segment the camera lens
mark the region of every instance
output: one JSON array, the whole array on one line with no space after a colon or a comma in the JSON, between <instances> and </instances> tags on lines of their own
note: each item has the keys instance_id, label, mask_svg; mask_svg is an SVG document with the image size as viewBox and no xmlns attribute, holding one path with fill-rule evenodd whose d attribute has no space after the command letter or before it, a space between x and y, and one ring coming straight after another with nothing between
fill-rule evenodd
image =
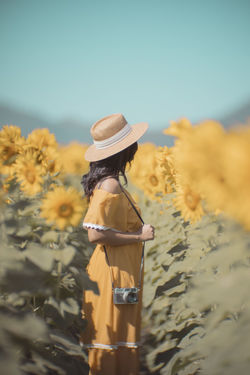
<instances>
[{"instance_id":1,"label":"camera lens","mask_svg":"<svg viewBox=\"0 0 250 375\"><path fill-rule=\"evenodd\" d=\"M134 292L130 292L127 297L127 302L132 303L137 302L137 294Z\"/></svg>"},{"instance_id":2,"label":"camera lens","mask_svg":"<svg viewBox=\"0 0 250 375\"><path fill-rule=\"evenodd\" d=\"M122 297L124 302L127 303L134 303L138 302L138 297L137 292L131 291L132 290L127 290L123 293Z\"/></svg>"}]
</instances>

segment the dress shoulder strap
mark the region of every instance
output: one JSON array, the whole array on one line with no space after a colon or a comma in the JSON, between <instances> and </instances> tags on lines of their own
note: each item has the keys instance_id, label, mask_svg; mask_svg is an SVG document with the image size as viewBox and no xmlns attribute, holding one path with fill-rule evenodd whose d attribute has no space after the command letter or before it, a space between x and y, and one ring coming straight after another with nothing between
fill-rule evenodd
<instances>
[{"instance_id":1,"label":"dress shoulder strap","mask_svg":"<svg viewBox=\"0 0 250 375\"><path fill-rule=\"evenodd\" d=\"M121 189L131 204L141 221L144 225L144 222L140 214L129 197L122 185L117 177L113 176L109 176L112 177L113 177L117 179L121 188ZM143 241L142 251L140 269L140 274L139 278L138 287L139 291L141 289L142 277L142 273L144 261L144 253L145 241ZM114 282L113 275L110 264L107 252L105 245L103 245L107 262L110 270L111 282L112 286L112 290L114 290ZM107 176L106 178L108 178Z\"/></svg>"},{"instance_id":2,"label":"dress shoulder strap","mask_svg":"<svg viewBox=\"0 0 250 375\"><path fill-rule=\"evenodd\" d=\"M130 198L129 197L125 190L121 184L119 181L119 183L121 188L123 192L131 204L133 208L143 224L144 224L144 222L140 214Z\"/></svg>"},{"instance_id":3,"label":"dress shoulder strap","mask_svg":"<svg viewBox=\"0 0 250 375\"><path fill-rule=\"evenodd\" d=\"M118 182L122 191L125 195L131 204L133 208L143 224L144 224L144 222L142 218L132 201L129 197L122 185L118 178L115 176L107 176L103 178L99 181L97 188L99 188L100 187L102 182L106 179L112 177L116 179L117 179Z\"/></svg>"}]
</instances>

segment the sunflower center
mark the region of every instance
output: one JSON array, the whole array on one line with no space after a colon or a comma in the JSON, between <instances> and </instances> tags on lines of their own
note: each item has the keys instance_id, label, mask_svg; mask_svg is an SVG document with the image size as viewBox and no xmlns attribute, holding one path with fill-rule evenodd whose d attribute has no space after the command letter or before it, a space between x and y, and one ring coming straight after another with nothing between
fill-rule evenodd
<instances>
[{"instance_id":1,"label":"sunflower center","mask_svg":"<svg viewBox=\"0 0 250 375\"><path fill-rule=\"evenodd\" d=\"M50 173L51 171L51 173L55 171L55 160L51 161L48 163L48 169Z\"/></svg>"},{"instance_id":2,"label":"sunflower center","mask_svg":"<svg viewBox=\"0 0 250 375\"><path fill-rule=\"evenodd\" d=\"M64 217L68 217L72 215L73 211L73 209L72 205L68 204L62 204L59 208L59 216Z\"/></svg>"},{"instance_id":3,"label":"sunflower center","mask_svg":"<svg viewBox=\"0 0 250 375\"><path fill-rule=\"evenodd\" d=\"M225 178L223 176L219 176L219 181L222 185L223 184L225 183Z\"/></svg>"},{"instance_id":4,"label":"sunflower center","mask_svg":"<svg viewBox=\"0 0 250 375\"><path fill-rule=\"evenodd\" d=\"M34 184L34 183L36 179L36 175L34 170L30 169L28 169L27 171L26 169L25 175L26 179L30 184Z\"/></svg>"},{"instance_id":5,"label":"sunflower center","mask_svg":"<svg viewBox=\"0 0 250 375\"><path fill-rule=\"evenodd\" d=\"M154 186L157 186L158 184L158 180L156 176L155 175L151 175L153 176L150 176L149 181L150 179L150 183Z\"/></svg>"},{"instance_id":6,"label":"sunflower center","mask_svg":"<svg viewBox=\"0 0 250 375\"><path fill-rule=\"evenodd\" d=\"M194 193L190 191L188 191L185 195L185 202L187 205L191 210L195 210L200 201L200 197L199 195Z\"/></svg>"}]
</instances>

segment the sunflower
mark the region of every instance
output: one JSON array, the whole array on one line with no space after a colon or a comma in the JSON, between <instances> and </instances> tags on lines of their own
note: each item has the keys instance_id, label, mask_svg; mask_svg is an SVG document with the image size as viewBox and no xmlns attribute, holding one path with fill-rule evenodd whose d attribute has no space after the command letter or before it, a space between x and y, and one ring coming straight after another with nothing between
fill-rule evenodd
<instances>
[{"instance_id":1,"label":"sunflower","mask_svg":"<svg viewBox=\"0 0 250 375\"><path fill-rule=\"evenodd\" d=\"M29 195L34 195L41 191L42 189L43 177L45 173L45 169L40 165L37 164L33 157L33 153L27 153L27 154L19 156L16 161L14 166L15 168L15 175L18 182L20 182L20 189Z\"/></svg>"},{"instance_id":2,"label":"sunflower","mask_svg":"<svg viewBox=\"0 0 250 375\"><path fill-rule=\"evenodd\" d=\"M167 161L166 161L169 156L170 158L170 151L166 146L162 147L158 147L151 143L146 143L141 145L140 144L132 165L128 172L128 174L133 184L143 190L146 195L151 199L161 201L162 197L161 196L172 191L171 183L170 178L171 174L169 165Z\"/></svg>"},{"instance_id":3,"label":"sunflower","mask_svg":"<svg viewBox=\"0 0 250 375\"><path fill-rule=\"evenodd\" d=\"M250 147L249 149L250 141L250 135L247 134L247 131L230 131L225 138L225 142L222 146L222 151L224 156L223 161L223 167L226 179L229 186L233 193L236 193L236 191L240 191L246 193L246 195L249 195L250 187Z\"/></svg>"},{"instance_id":4,"label":"sunflower","mask_svg":"<svg viewBox=\"0 0 250 375\"><path fill-rule=\"evenodd\" d=\"M130 178L132 183L139 188L144 191L146 191L148 182L147 181L148 177L153 169L153 172L157 164L156 163L155 156L156 146L152 143L147 142L139 145L138 150L136 153L132 164L128 171L129 178Z\"/></svg>"},{"instance_id":5,"label":"sunflower","mask_svg":"<svg viewBox=\"0 0 250 375\"><path fill-rule=\"evenodd\" d=\"M31 155L32 153L32 158L36 164L45 166L45 160L46 160L44 152L34 145L31 144L26 142L24 145L22 155Z\"/></svg>"},{"instance_id":6,"label":"sunflower","mask_svg":"<svg viewBox=\"0 0 250 375\"><path fill-rule=\"evenodd\" d=\"M156 165L156 167L145 176L144 183L144 190L145 194L149 196L151 199L156 200L160 202L162 201L162 196L166 194L168 192L169 188L167 187L165 175L160 167Z\"/></svg>"},{"instance_id":7,"label":"sunflower","mask_svg":"<svg viewBox=\"0 0 250 375\"><path fill-rule=\"evenodd\" d=\"M87 201L81 197L81 194L77 190L70 186L67 190L65 188L60 186L61 187L55 187L55 189L47 193L42 201L41 212L41 217L45 218L48 223L55 224L60 230L64 230L67 226L74 226L78 225L87 206Z\"/></svg>"},{"instance_id":8,"label":"sunflower","mask_svg":"<svg viewBox=\"0 0 250 375\"><path fill-rule=\"evenodd\" d=\"M88 146L75 142L73 142L69 144L70 145L60 147L59 151L60 155L60 157L63 167L63 171L66 173L80 175L87 172L89 164L85 159L84 156L86 150Z\"/></svg>"},{"instance_id":9,"label":"sunflower","mask_svg":"<svg viewBox=\"0 0 250 375\"><path fill-rule=\"evenodd\" d=\"M148 180L153 187L155 187L159 185L159 181L158 177L154 174L150 174L148 177Z\"/></svg>"},{"instance_id":10,"label":"sunflower","mask_svg":"<svg viewBox=\"0 0 250 375\"><path fill-rule=\"evenodd\" d=\"M176 141L173 151L176 169L182 180L181 185L189 185L192 191L194 191L203 196L206 200L210 211L214 211L218 209L222 209L227 198L227 190L225 182L224 173L221 163L223 158L222 147L225 137L225 132L221 124L214 121L206 121L193 127L192 133L186 135L186 137Z\"/></svg>"},{"instance_id":11,"label":"sunflower","mask_svg":"<svg viewBox=\"0 0 250 375\"><path fill-rule=\"evenodd\" d=\"M32 158L35 164L39 166L43 169L45 174L48 172L51 176L52 175L61 171L62 167L62 163L60 159L60 155L58 151L55 149L51 147L40 149L35 146L36 145L28 144L26 143L23 148L23 151L22 156L30 158L32 154Z\"/></svg>"},{"instance_id":12,"label":"sunflower","mask_svg":"<svg viewBox=\"0 0 250 375\"><path fill-rule=\"evenodd\" d=\"M44 160L43 162L46 169L49 173L51 175L61 172L62 168L62 163L59 152L56 150L50 147L44 151Z\"/></svg>"},{"instance_id":13,"label":"sunflower","mask_svg":"<svg viewBox=\"0 0 250 375\"><path fill-rule=\"evenodd\" d=\"M0 133L0 138L1 142L10 142L12 143L19 142L21 138L24 138L21 135L21 128L14 125L4 125L1 130Z\"/></svg>"},{"instance_id":14,"label":"sunflower","mask_svg":"<svg viewBox=\"0 0 250 375\"><path fill-rule=\"evenodd\" d=\"M145 181L144 190L145 194L149 196L151 199L155 199L157 192L159 192L160 181L158 176L154 173L150 173L146 176Z\"/></svg>"},{"instance_id":15,"label":"sunflower","mask_svg":"<svg viewBox=\"0 0 250 375\"><path fill-rule=\"evenodd\" d=\"M36 148L40 150L43 150L49 147L51 147L55 149L57 148L57 142L54 134L49 132L50 131L46 128L39 128L34 130L28 135L27 142L28 144L32 145Z\"/></svg>"},{"instance_id":16,"label":"sunflower","mask_svg":"<svg viewBox=\"0 0 250 375\"><path fill-rule=\"evenodd\" d=\"M175 136L180 138L186 135L186 133L191 131L192 129L192 125L189 120L185 118L182 118L178 121L170 121L170 127L167 128L163 130L163 134Z\"/></svg>"},{"instance_id":17,"label":"sunflower","mask_svg":"<svg viewBox=\"0 0 250 375\"><path fill-rule=\"evenodd\" d=\"M237 220L241 222L246 229L250 230L250 199L249 195L250 187L250 151L249 147L250 141L250 133L249 128L239 128L237 129L233 129L229 131L222 146L223 159L222 160L222 169L224 174L224 178L228 193L228 198L225 203L224 208L225 212Z\"/></svg>"},{"instance_id":18,"label":"sunflower","mask_svg":"<svg viewBox=\"0 0 250 375\"><path fill-rule=\"evenodd\" d=\"M190 186L186 185L180 186L182 185L177 184L176 187L176 196L177 197L173 198L173 203L176 208L181 212L181 214L185 221L191 221L189 222L194 223L199 220L200 220L204 213L201 202L201 195L191 189Z\"/></svg>"},{"instance_id":19,"label":"sunflower","mask_svg":"<svg viewBox=\"0 0 250 375\"><path fill-rule=\"evenodd\" d=\"M162 175L165 176L165 184L169 186L168 191L171 190L172 192L172 187L175 183L175 176L176 172L175 163L173 152L173 148L169 148L166 146L163 147L159 146L156 151L155 156L155 160L156 158L157 165L161 171Z\"/></svg>"},{"instance_id":20,"label":"sunflower","mask_svg":"<svg viewBox=\"0 0 250 375\"><path fill-rule=\"evenodd\" d=\"M0 155L1 173L7 175L13 175L14 170L13 169L13 165L15 161L17 156L19 155L22 150L25 140L21 135L21 130L19 127L11 125L4 125L0 133Z\"/></svg>"}]
</instances>

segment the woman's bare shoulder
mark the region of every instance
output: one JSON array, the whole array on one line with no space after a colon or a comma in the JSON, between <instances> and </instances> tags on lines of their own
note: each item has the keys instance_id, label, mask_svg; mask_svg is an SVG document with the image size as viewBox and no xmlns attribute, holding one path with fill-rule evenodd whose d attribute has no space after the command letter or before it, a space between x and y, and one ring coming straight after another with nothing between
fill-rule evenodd
<instances>
[{"instance_id":1,"label":"woman's bare shoulder","mask_svg":"<svg viewBox=\"0 0 250 375\"><path fill-rule=\"evenodd\" d=\"M114 194L118 194L121 193L121 190L119 182L115 178L111 177L106 179L105 179L102 183L100 188Z\"/></svg>"}]
</instances>

